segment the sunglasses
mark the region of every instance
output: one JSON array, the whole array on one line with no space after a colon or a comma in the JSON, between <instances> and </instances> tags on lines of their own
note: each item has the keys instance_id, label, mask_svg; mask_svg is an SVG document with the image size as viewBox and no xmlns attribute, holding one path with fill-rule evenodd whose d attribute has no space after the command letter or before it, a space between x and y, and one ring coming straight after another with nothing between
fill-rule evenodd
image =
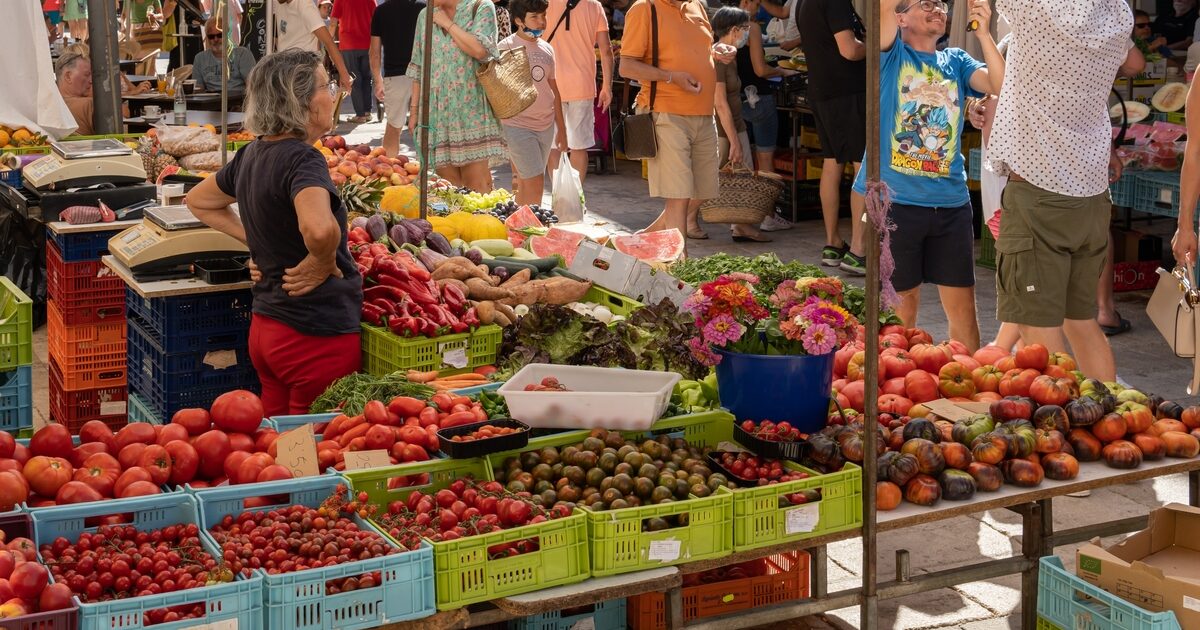
<instances>
[{"instance_id":1,"label":"sunglasses","mask_svg":"<svg viewBox=\"0 0 1200 630\"><path fill-rule=\"evenodd\" d=\"M946 2L939 0L919 0L919 2L915 2L910 4L898 13L905 13L915 7L919 6L926 13L937 11L944 13L948 13L948 6Z\"/></svg>"},{"instance_id":2,"label":"sunglasses","mask_svg":"<svg viewBox=\"0 0 1200 630\"><path fill-rule=\"evenodd\" d=\"M218 40L222 39L223 35L222 33L218 33L214 34L208 34L206 38L210 41Z\"/></svg>"}]
</instances>

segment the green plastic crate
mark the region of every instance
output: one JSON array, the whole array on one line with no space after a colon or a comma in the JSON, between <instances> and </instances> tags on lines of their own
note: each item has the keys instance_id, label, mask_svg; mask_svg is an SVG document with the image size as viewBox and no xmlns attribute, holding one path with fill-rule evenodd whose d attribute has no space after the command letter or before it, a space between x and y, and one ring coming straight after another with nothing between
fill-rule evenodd
<instances>
[{"instance_id":1,"label":"green plastic crate","mask_svg":"<svg viewBox=\"0 0 1200 630\"><path fill-rule=\"evenodd\" d=\"M643 303L603 288L593 284L588 291L580 301L593 303L605 306L615 315L627 317L635 310L642 307Z\"/></svg>"},{"instance_id":2,"label":"green plastic crate","mask_svg":"<svg viewBox=\"0 0 1200 630\"><path fill-rule=\"evenodd\" d=\"M438 610L452 610L476 603L579 582L590 576L586 516L581 510L568 517L446 542L430 542L433 547L437 606ZM412 491L432 492L447 487L453 480L469 475L479 480L491 479L488 467L484 459L445 459L343 473L356 491L365 491L371 502L385 508L391 501L405 500ZM487 549L492 546L532 538L538 538L540 550L502 559L489 560ZM432 482L425 486L388 489L388 480L394 477L415 475L429 472Z\"/></svg>"},{"instance_id":3,"label":"green plastic crate","mask_svg":"<svg viewBox=\"0 0 1200 630\"><path fill-rule=\"evenodd\" d=\"M840 471L823 475L810 469L788 462L786 468L810 473L810 478L771 485L733 490L734 512L734 551L739 552L807 539L837 532L861 528L862 522L862 470L857 466L848 462ZM820 488L822 497L818 502L796 506L780 507L780 496ZM814 507L816 512L816 523L812 522ZM793 533L788 533L790 521Z\"/></svg>"},{"instance_id":4,"label":"green plastic crate","mask_svg":"<svg viewBox=\"0 0 1200 630\"><path fill-rule=\"evenodd\" d=\"M388 329L362 324L362 337L363 370L371 375L386 375L397 371L410 370L426 371L437 370L445 375L460 373L494 363L503 335L502 329L495 325L481 326L473 332L449 335L433 338L403 338L393 334ZM466 366L458 368L446 363L461 358L461 352L465 352Z\"/></svg>"},{"instance_id":5,"label":"green plastic crate","mask_svg":"<svg viewBox=\"0 0 1200 630\"><path fill-rule=\"evenodd\" d=\"M0 275L0 370L10 370L20 366L32 364L32 311L33 301L6 277Z\"/></svg>"},{"instance_id":6,"label":"green plastic crate","mask_svg":"<svg viewBox=\"0 0 1200 630\"><path fill-rule=\"evenodd\" d=\"M1038 616L1036 630L1064 630L1043 617Z\"/></svg>"},{"instance_id":7,"label":"green plastic crate","mask_svg":"<svg viewBox=\"0 0 1200 630\"><path fill-rule=\"evenodd\" d=\"M995 246L995 240L992 235L990 229L985 225L982 230L980 238L980 253L976 262L978 266L995 270L997 261Z\"/></svg>"},{"instance_id":8,"label":"green plastic crate","mask_svg":"<svg viewBox=\"0 0 1200 630\"><path fill-rule=\"evenodd\" d=\"M644 435L657 436L665 433L670 434L682 433L682 437L691 444L700 447L716 448L721 442L732 441L735 416L724 410L715 410L671 417L658 420L646 432L623 432L627 437Z\"/></svg>"}]
</instances>

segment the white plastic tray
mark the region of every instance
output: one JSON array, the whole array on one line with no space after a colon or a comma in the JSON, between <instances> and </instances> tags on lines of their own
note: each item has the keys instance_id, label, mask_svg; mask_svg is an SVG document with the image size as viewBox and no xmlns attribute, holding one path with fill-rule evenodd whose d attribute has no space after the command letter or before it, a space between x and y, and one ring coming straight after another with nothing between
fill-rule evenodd
<instances>
[{"instance_id":1,"label":"white plastic tray","mask_svg":"<svg viewBox=\"0 0 1200 630\"><path fill-rule=\"evenodd\" d=\"M679 373L580 366L555 365L534 363L526 365L498 390L506 401L512 418L535 428L641 430L649 429L665 410L670 401L674 386L681 378ZM553 376L570 391L532 392L523 391L527 384L539 383L547 376Z\"/></svg>"}]
</instances>

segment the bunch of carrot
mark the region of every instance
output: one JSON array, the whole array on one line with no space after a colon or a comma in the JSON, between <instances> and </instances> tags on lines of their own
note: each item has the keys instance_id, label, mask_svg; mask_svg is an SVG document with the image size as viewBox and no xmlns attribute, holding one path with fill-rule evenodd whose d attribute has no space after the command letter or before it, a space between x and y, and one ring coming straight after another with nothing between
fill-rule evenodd
<instances>
[{"instance_id":1,"label":"bunch of carrot","mask_svg":"<svg viewBox=\"0 0 1200 630\"><path fill-rule=\"evenodd\" d=\"M486 375L474 372L444 376L440 376L438 371L422 371L410 370L406 373L406 377L410 382L419 383L431 387L440 392L445 391L461 389L489 384L491 382Z\"/></svg>"}]
</instances>

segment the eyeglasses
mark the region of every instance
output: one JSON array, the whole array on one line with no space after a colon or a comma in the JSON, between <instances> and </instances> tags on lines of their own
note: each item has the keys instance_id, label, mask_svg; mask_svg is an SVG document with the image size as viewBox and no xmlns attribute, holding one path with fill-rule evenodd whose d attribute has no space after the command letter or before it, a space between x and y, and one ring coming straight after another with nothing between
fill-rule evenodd
<instances>
[{"instance_id":1,"label":"eyeglasses","mask_svg":"<svg viewBox=\"0 0 1200 630\"><path fill-rule=\"evenodd\" d=\"M222 39L223 35L222 33L216 33L212 34L208 34L206 38L210 41L218 40Z\"/></svg>"},{"instance_id":2,"label":"eyeglasses","mask_svg":"<svg viewBox=\"0 0 1200 630\"><path fill-rule=\"evenodd\" d=\"M335 97L339 94L340 88L340 84L335 80L331 80L326 86L331 96Z\"/></svg>"},{"instance_id":3,"label":"eyeglasses","mask_svg":"<svg viewBox=\"0 0 1200 630\"><path fill-rule=\"evenodd\" d=\"M943 13L948 13L948 7L947 3L941 0L920 0L911 4L897 13L906 13L914 7L919 6L924 12L929 13L936 11L939 11Z\"/></svg>"}]
</instances>

